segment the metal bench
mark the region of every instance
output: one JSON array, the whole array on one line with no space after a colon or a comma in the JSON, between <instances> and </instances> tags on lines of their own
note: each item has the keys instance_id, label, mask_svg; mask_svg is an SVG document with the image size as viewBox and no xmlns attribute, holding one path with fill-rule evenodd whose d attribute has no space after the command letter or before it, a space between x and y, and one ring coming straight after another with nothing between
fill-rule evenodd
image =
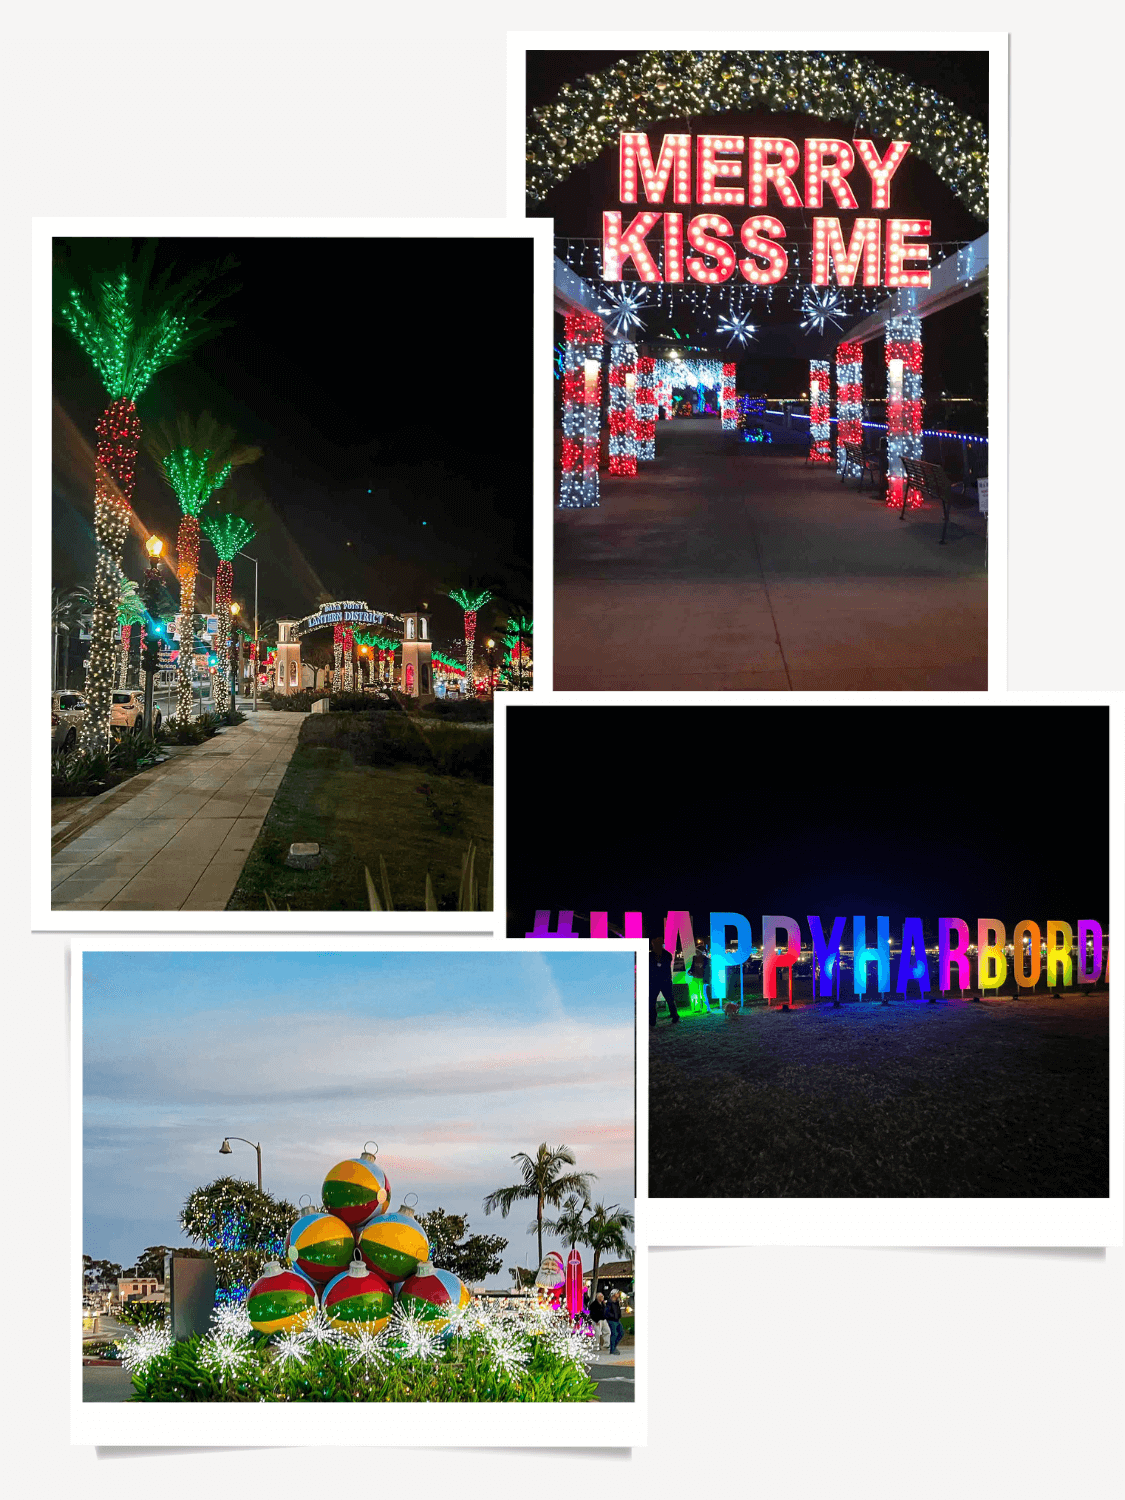
<instances>
[{"instance_id":1,"label":"metal bench","mask_svg":"<svg viewBox=\"0 0 1125 1500\"><path fill-rule=\"evenodd\" d=\"M918 492L924 500L932 500L941 504L944 516L940 544L945 544L950 523L950 508L952 500L951 481L943 469L937 465L904 457L905 480L900 521L904 519L909 497L912 492Z\"/></svg>"},{"instance_id":2,"label":"metal bench","mask_svg":"<svg viewBox=\"0 0 1125 1500\"><path fill-rule=\"evenodd\" d=\"M868 451L862 444L844 443L845 466L840 475L841 483L848 477L858 474L857 490L862 491L864 476L870 475L873 490L881 490L884 486L884 475L880 453Z\"/></svg>"}]
</instances>

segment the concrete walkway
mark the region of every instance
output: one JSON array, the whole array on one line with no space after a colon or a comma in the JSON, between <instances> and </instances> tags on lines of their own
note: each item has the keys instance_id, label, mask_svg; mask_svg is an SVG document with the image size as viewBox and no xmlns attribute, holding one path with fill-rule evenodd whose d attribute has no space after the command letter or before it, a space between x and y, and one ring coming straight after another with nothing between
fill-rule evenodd
<instances>
[{"instance_id":1,"label":"concrete walkway","mask_svg":"<svg viewBox=\"0 0 1125 1500\"><path fill-rule=\"evenodd\" d=\"M226 906L292 756L305 714L262 710L242 723L136 776L53 828L52 844L52 910L222 910Z\"/></svg>"},{"instance_id":2,"label":"concrete walkway","mask_svg":"<svg viewBox=\"0 0 1125 1500\"><path fill-rule=\"evenodd\" d=\"M903 522L872 495L841 484L832 467L810 466L788 449L748 448L711 418L657 423L657 460L642 465L636 478L601 475L601 508L555 512L554 685L557 689L982 689L987 687L987 587L984 519L972 508L955 512L965 532L940 547L941 512L936 504L908 514Z\"/></svg>"}]
</instances>

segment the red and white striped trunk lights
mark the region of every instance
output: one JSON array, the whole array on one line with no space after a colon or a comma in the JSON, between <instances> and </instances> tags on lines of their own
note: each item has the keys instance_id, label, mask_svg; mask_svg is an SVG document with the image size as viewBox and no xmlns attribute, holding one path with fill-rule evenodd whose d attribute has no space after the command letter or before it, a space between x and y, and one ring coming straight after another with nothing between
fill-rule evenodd
<instances>
[{"instance_id":1,"label":"red and white striped trunk lights","mask_svg":"<svg viewBox=\"0 0 1125 1500\"><path fill-rule=\"evenodd\" d=\"M862 446L862 415L863 411L862 376L862 344L846 342L838 346L836 352L837 382L837 435L836 462L837 472L843 476L847 464L845 445ZM858 477L854 464L849 472L849 477Z\"/></svg>"},{"instance_id":2,"label":"red and white striped trunk lights","mask_svg":"<svg viewBox=\"0 0 1125 1500\"><path fill-rule=\"evenodd\" d=\"M810 424L809 433L810 437L809 460L815 463L831 463L829 407L830 401L830 362L823 360L810 360L809 410Z\"/></svg>"},{"instance_id":3,"label":"red and white striped trunk lights","mask_svg":"<svg viewBox=\"0 0 1125 1500\"><path fill-rule=\"evenodd\" d=\"M891 318L886 325L885 354L887 370L887 401L888 507L902 507L905 484L904 458L920 460L922 456L921 420L922 368L921 320L914 314ZM912 491L908 501L912 509L921 504L921 498Z\"/></svg>"},{"instance_id":4,"label":"red and white striped trunk lights","mask_svg":"<svg viewBox=\"0 0 1125 1500\"><path fill-rule=\"evenodd\" d=\"M563 387L561 473L559 505L564 508L580 508L598 505L598 468L600 437L600 366L604 334L601 320L592 312L569 313L566 318Z\"/></svg>"},{"instance_id":5,"label":"red and white striped trunk lights","mask_svg":"<svg viewBox=\"0 0 1125 1500\"><path fill-rule=\"evenodd\" d=\"M727 363L722 366L722 378L720 398L721 424L723 429L734 429L737 425L736 398L736 364Z\"/></svg>"},{"instance_id":6,"label":"red and white striped trunk lights","mask_svg":"<svg viewBox=\"0 0 1125 1500\"><path fill-rule=\"evenodd\" d=\"M635 344L627 341L615 341L610 347L609 393L609 470L610 474L635 475L637 470L635 399L637 351Z\"/></svg>"},{"instance_id":7,"label":"red and white striped trunk lights","mask_svg":"<svg viewBox=\"0 0 1125 1500\"><path fill-rule=\"evenodd\" d=\"M656 360L650 357L640 357L637 362L636 397L635 411L636 415L636 448L638 460L649 461L655 459L655 432L657 411L656 376Z\"/></svg>"}]
</instances>

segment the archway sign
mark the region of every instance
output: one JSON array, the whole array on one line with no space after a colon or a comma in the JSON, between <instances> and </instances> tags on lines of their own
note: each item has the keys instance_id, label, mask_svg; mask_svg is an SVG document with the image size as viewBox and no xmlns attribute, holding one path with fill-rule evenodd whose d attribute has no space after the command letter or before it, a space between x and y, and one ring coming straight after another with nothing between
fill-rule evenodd
<instances>
[{"instance_id":1,"label":"archway sign","mask_svg":"<svg viewBox=\"0 0 1125 1500\"><path fill-rule=\"evenodd\" d=\"M908 294L930 286L930 220L894 215L894 174L911 150L923 158L978 218L987 214L987 139L983 126L928 88L840 53L650 53L563 88L554 103L533 113L527 141L528 197L539 199L574 170L616 145L619 207L602 213L601 281L621 284L627 266L641 285L740 284L770 290L791 271L783 214L812 210L811 288L877 287ZM560 506L598 505L597 456L602 330L592 313L578 311L567 316ZM889 504L897 508L904 499L904 458L921 458L921 320L905 314L887 328ZM757 137L723 131L650 133L647 122L764 108L854 121L850 140L820 133L799 143L781 134ZM636 345L618 341L611 347L611 473L635 475L639 459L655 457L644 423L652 413L637 411L628 372L639 367ZM830 464L830 373L827 361L810 364L810 459ZM856 389L854 347L846 344L835 362L847 368L840 395L850 420L863 397ZM734 381L730 378L723 425L733 425ZM669 370L656 368L657 405L668 386ZM839 213L855 213L846 238ZM847 462L838 432L837 468ZM734 369L719 365L723 387Z\"/></svg>"},{"instance_id":2,"label":"archway sign","mask_svg":"<svg viewBox=\"0 0 1125 1500\"><path fill-rule=\"evenodd\" d=\"M327 603L320 606L315 613L297 622L297 630L301 635L323 627L341 625L377 625L402 638L403 617L392 612L371 609L365 601L352 600Z\"/></svg>"}]
</instances>

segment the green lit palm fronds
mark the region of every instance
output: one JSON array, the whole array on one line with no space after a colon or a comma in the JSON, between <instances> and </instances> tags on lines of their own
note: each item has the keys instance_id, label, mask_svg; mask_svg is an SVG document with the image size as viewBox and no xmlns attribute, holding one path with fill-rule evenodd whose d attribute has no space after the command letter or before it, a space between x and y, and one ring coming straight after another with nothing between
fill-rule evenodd
<instances>
[{"instance_id":1,"label":"green lit palm fronds","mask_svg":"<svg viewBox=\"0 0 1125 1500\"><path fill-rule=\"evenodd\" d=\"M509 616L503 637L505 645L512 649L516 648L522 638L532 636L533 632L533 622L521 615L518 619Z\"/></svg>"},{"instance_id":2,"label":"green lit palm fronds","mask_svg":"<svg viewBox=\"0 0 1125 1500\"><path fill-rule=\"evenodd\" d=\"M436 650L432 650L432 659L451 669L464 673L465 669L464 662L448 656Z\"/></svg>"},{"instance_id":3,"label":"green lit palm fronds","mask_svg":"<svg viewBox=\"0 0 1125 1500\"><path fill-rule=\"evenodd\" d=\"M181 414L172 422L153 424L145 439L146 448L160 467L164 478L174 492L185 515L197 516L209 497L225 483L234 468L257 460L261 455L261 448L239 443L234 429L219 422L208 412L203 412L197 419Z\"/></svg>"},{"instance_id":4,"label":"green lit palm fronds","mask_svg":"<svg viewBox=\"0 0 1125 1500\"><path fill-rule=\"evenodd\" d=\"M492 593L486 589L473 593L466 589L462 588L448 592L448 596L460 605L463 610L468 613L474 613L493 598Z\"/></svg>"},{"instance_id":5,"label":"green lit palm fronds","mask_svg":"<svg viewBox=\"0 0 1125 1500\"><path fill-rule=\"evenodd\" d=\"M122 576L119 586L117 606L117 621L120 626L129 626L146 622L148 613L138 591L138 586L134 581Z\"/></svg>"},{"instance_id":6,"label":"green lit palm fronds","mask_svg":"<svg viewBox=\"0 0 1125 1500\"><path fill-rule=\"evenodd\" d=\"M154 276L155 242L148 242L139 254L110 271L61 266L56 275L57 316L84 350L111 399L135 401L162 369L187 355L197 344L223 326L204 317L214 304L237 289L229 283L235 260L198 266L174 282L174 264Z\"/></svg>"},{"instance_id":7,"label":"green lit palm fronds","mask_svg":"<svg viewBox=\"0 0 1125 1500\"><path fill-rule=\"evenodd\" d=\"M257 533L251 521L228 512L220 515L207 517L201 521L201 528L210 541L217 555L222 561L229 562L251 542Z\"/></svg>"},{"instance_id":8,"label":"green lit palm fronds","mask_svg":"<svg viewBox=\"0 0 1125 1500\"><path fill-rule=\"evenodd\" d=\"M380 650L393 650L402 643L390 638L374 633L363 633L353 632L356 643Z\"/></svg>"}]
</instances>

